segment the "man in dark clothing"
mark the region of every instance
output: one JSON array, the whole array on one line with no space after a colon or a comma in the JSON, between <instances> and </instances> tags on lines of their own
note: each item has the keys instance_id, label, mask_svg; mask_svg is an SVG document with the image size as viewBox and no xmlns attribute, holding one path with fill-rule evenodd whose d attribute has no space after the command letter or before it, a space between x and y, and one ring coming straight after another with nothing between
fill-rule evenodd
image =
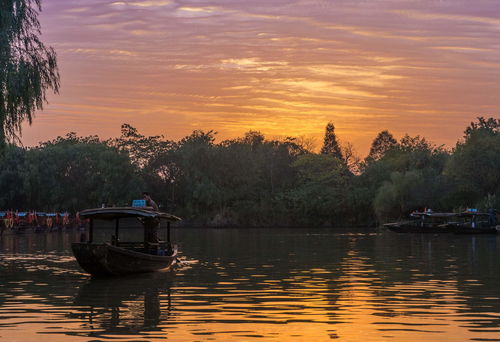
<instances>
[{"instance_id":1,"label":"man in dark clothing","mask_svg":"<svg viewBox=\"0 0 500 342\"><path fill-rule=\"evenodd\" d=\"M491 207L488 211L489 217L489 222L490 226L495 226L496 224L496 216L497 212L496 209L492 208Z\"/></svg>"},{"instance_id":2,"label":"man in dark clothing","mask_svg":"<svg viewBox=\"0 0 500 342\"><path fill-rule=\"evenodd\" d=\"M149 245L150 250L153 246L157 248L157 245L160 240L158 236L158 231L160 224L160 220L157 218L143 218L144 230L144 238L145 244ZM159 211L159 207L151 197L149 193L143 191L143 197L146 202L146 206L151 208L156 211Z\"/></svg>"},{"instance_id":3,"label":"man in dark clothing","mask_svg":"<svg viewBox=\"0 0 500 342\"><path fill-rule=\"evenodd\" d=\"M159 207L158 206L155 202L151 197L149 193L145 192L143 192L143 197L146 202L146 206L151 207L155 210L158 211L159 211Z\"/></svg>"}]
</instances>

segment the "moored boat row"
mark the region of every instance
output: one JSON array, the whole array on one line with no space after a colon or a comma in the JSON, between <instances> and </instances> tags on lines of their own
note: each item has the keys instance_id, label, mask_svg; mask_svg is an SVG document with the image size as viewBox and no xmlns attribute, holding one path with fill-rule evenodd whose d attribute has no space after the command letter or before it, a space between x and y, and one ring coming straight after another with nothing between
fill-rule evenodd
<instances>
[{"instance_id":1,"label":"moored boat row","mask_svg":"<svg viewBox=\"0 0 500 342\"><path fill-rule=\"evenodd\" d=\"M29 231L38 232L68 229L77 227L81 228L85 228L85 221L80 219L79 213L73 215L67 212L52 212L7 210L5 211L0 211L0 234L7 233L23 233Z\"/></svg>"},{"instance_id":2,"label":"moored boat row","mask_svg":"<svg viewBox=\"0 0 500 342\"><path fill-rule=\"evenodd\" d=\"M496 212L492 211L488 213L481 213L474 209L470 209L461 213L455 213L435 212L428 210L421 212L412 212L408 220L384 224L384 227L392 231L400 233L443 233L466 234L497 234L500 230L500 225L497 225Z\"/></svg>"}]
</instances>

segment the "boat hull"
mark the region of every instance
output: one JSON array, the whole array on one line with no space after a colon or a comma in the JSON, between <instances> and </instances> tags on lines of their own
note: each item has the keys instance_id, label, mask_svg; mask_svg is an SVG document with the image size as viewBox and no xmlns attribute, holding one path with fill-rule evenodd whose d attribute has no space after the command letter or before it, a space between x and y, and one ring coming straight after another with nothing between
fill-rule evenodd
<instances>
[{"instance_id":1,"label":"boat hull","mask_svg":"<svg viewBox=\"0 0 500 342\"><path fill-rule=\"evenodd\" d=\"M73 254L80 266L87 272L94 276L108 276L150 272L168 268L174 264L177 258L177 252L175 249L172 255L166 256L153 255L139 252L115 246L110 244L74 243L72 245Z\"/></svg>"},{"instance_id":2,"label":"boat hull","mask_svg":"<svg viewBox=\"0 0 500 342\"><path fill-rule=\"evenodd\" d=\"M452 229L446 225L427 225L421 226L420 223L390 223L388 224L384 224L384 227L394 232L403 233L453 233Z\"/></svg>"}]
</instances>

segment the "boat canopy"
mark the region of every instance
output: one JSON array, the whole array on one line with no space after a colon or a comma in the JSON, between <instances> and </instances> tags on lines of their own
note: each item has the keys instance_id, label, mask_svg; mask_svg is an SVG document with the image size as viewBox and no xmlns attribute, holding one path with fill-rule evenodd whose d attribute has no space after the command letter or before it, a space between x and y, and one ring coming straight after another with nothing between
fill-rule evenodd
<instances>
[{"instance_id":1,"label":"boat canopy","mask_svg":"<svg viewBox=\"0 0 500 342\"><path fill-rule=\"evenodd\" d=\"M457 216L464 217L482 216L486 217L491 215L488 213L474 212L468 211L466 211L461 213Z\"/></svg>"},{"instance_id":2,"label":"boat canopy","mask_svg":"<svg viewBox=\"0 0 500 342\"><path fill-rule=\"evenodd\" d=\"M436 212L426 211L424 212L413 212L409 215L415 217L423 217L421 216L430 217L435 217L444 218L456 216L459 214L455 213L448 213Z\"/></svg>"},{"instance_id":3,"label":"boat canopy","mask_svg":"<svg viewBox=\"0 0 500 342\"><path fill-rule=\"evenodd\" d=\"M101 208L87 209L80 212L80 217L85 218L108 220L120 219L121 218L153 218L164 219L168 221L177 221L181 220L180 218L170 214L153 210L152 208L142 207L107 207L105 208Z\"/></svg>"}]
</instances>

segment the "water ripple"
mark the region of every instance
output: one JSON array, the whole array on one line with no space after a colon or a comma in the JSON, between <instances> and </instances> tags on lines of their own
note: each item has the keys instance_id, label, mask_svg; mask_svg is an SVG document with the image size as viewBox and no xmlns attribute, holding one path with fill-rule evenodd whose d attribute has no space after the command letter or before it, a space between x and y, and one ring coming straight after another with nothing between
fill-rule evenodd
<instances>
[{"instance_id":1,"label":"water ripple","mask_svg":"<svg viewBox=\"0 0 500 342\"><path fill-rule=\"evenodd\" d=\"M226 230L222 232L192 229L177 233L183 242L181 261L175 270L115 279L92 279L80 270L69 250L70 237L32 236L30 240L2 241L0 253L0 340L106 340L129 341L135 340L218 341L251 340L301 341L306 340L378 341L388 339L395 341L461 341L465 340L488 341L499 340L500 310L498 291L500 287L500 264L490 262L492 255L497 257L496 240L457 238L451 244L448 236L423 237L365 232L336 232L322 229L312 230Z\"/></svg>"}]
</instances>

